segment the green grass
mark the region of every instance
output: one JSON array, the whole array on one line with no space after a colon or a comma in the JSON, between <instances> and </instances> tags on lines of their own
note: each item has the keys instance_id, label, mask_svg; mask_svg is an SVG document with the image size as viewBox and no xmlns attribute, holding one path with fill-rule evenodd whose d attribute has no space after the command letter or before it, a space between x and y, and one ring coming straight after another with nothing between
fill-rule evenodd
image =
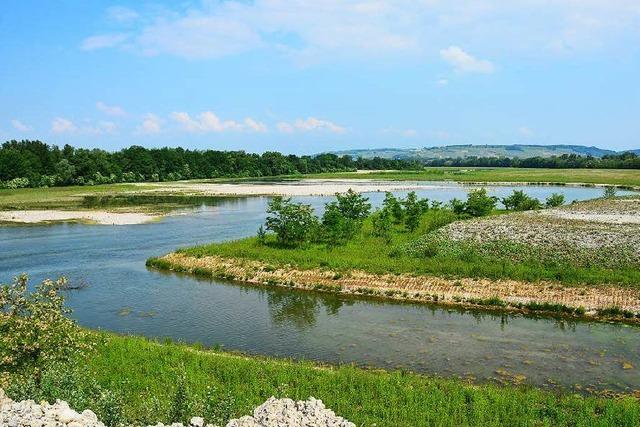
<instances>
[{"instance_id":1,"label":"green grass","mask_svg":"<svg viewBox=\"0 0 640 427\"><path fill-rule=\"evenodd\" d=\"M146 187L130 184L109 184L107 185L58 187L43 188L7 189L0 189L0 210L41 209L66 208L80 207L84 196L87 195L94 195L115 194L127 191L140 191Z\"/></svg>"},{"instance_id":2,"label":"green grass","mask_svg":"<svg viewBox=\"0 0 640 427\"><path fill-rule=\"evenodd\" d=\"M170 343L161 344L144 338L105 335L106 339L87 365L98 384L123 396L125 414L132 421L149 422L166 421L180 375L184 375L191 400L196 403L203 399L206 387L211 386L230 396L231 415L237 416L251 413L252 408L272 396L305 399L312 396L323 400L328 407L360 426L464 426L564 426L634 426L640 424L640 406L635 398L605 399L567 394L555 394L531 388L467 384L459 380L429 377L408 373L364 370L350 366L324 367L311 363L259 357L246 357L218 351L202 351L192 347Z\"/></svg>"},{"instance_id":3,"label":"green grass","mask_svg":"<svg viewBox=\"0 0 640 427\"><path fill-rule=\"evenodd\" d=\"M554 183L559 184L574 183L597 184L608 184L621 186L640 187L640 170L612 169L536 169L514 168L478 168L430 167L420 171L384 171L360 174L352 173L337 173L308 175L304 178L325 178L407 180L441 181L448 180L460 182L511 182L534 183Z\"/></svg>"},{"instance_id":4,"label":"green grass","mask_svg":"<svg viewBox=\"0 0 640 427\"><path fill-rule=\"evenodd\" d=\"M534 258L515 263L507 259L485 255L479 251L459 250L441 251L432 256L412 256L398 249L415 240L421 236L457 218L448 210L432 211L423 216L421 226L413 234L398 228L392 234L391 244L370 234L370 222L365 222L362 232L344 245L330 248L323 244L308 243L298 248L283 248L272 244L260 245L255 237L182 249L177 251L195 257L218 255L224 257L252 259L278 265L290 264L302 269L325 268L341 272L357 269L376 274L401 273L416 275L432 275L451 278L468 277L480 277L492 279L507 278L532 282L544 280L556 281L570 285L596 285L606 283L615 283L626 286L637 286L640 282L640 271L632 267L611 269L593 265L585 267L555 261L547 263ZM152 259L149 264L155 265Z\"/></svg>"}]
</instances>

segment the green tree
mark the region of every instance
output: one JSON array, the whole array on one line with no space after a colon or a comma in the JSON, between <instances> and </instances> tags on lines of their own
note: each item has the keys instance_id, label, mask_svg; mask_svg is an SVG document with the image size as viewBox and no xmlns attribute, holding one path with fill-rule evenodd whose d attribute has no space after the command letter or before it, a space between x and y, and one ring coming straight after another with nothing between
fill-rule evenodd
<instances>
[{"instance_id":1,"label":"green tree","mask_svg":"<svg viewBox=\"0 0 640 427\"><path fill-rule=\"evenodd\" d=\"M308 240L317 227L318 221L310 205L292 202L290 198L284 198L280 196L276 196L269 202L267 210L268 215L266 219L265 225L267 229L273 231L276 235L278 243L284 246L296 246Z\"/></svg>"},{"instance_id":2,"label":"green tree","mask_svg":"<svg viewBox=\"0 0 640 427\"><path fill-rule=\"evenodd\" d=\"M554 193L547 197L545 202L545 206L549 208L558 207L564 204L565 198L566 197L562 194L558 193Z\"/></svg>"},{"instance_id":3,"label":"green tree","mask_svg":"<svg viewBox=\"0 0 640 427\"><path fill-rule=\"evenodd\" d=\"M423 212L424 206L418 199L417 194L413 191L407 194L407 196L402 203L404 207L405 225L407 229L412 232L416 230L420 223L420 219Z\"/></svg>"},{"instance_id":4,"label":"green tree","mask_svg":"<svg viewBox=\"0 0 640 427\"><path fill-rule=\"evenodd\" d=\"M465 204L464 213L465 213L473 217L479 217L487 215L495 209L497 202L497 198L494 196L488 196L487 192L485 188L473 190L468 193L467 200Z\"/></svg>"},{"instance_id":5,"label":"green tree","mask_svg":"<svg viewBox=\"0 0 640 427\"><path fill-rule=\"evenodd\" d=\"M341 214L346 218L358 221L364 220L370 213L371 206L368 202L369 199L350 189L344 194L337 193L335 194L337 201L337 206Z\"/></svg>"},{"instance_id":6,"label":"green tree","mask_svg":"<svg viewBox=\"0 0 640 427\"><path fill-rule=\"evenodd\" d=\"M388 244L391 240L391 233L393 225L392 214L388 209L383 208L378 210L371 215L372 227L372 232L374 236L383 238Z\"/></svg>"},{"instance_id":7,"label":"green tree","mask_svg":"<svg viewBox=\"0 0 640 427\"><path fill-rule=\"evenodd\" d=\"M540 209L542 206L539 200L535 198L529 196L521 190L514 190L512 194L508 197L502 199L503 204L507 210L520 211L533 210Z\"/></svg>"},{"instance_id":8,"label":"green tree","mask_svg":"<svg viewBox=\"0 0 640 427\"><path fill-rule=\"evenodd\" d=\"M385 192L385 198L383 202L383 209L387 210L391 214L394 223L399 224L403 221L404 215L403 208L401 204L397 198L390 192Z\"/></svg>"}]
</instances>

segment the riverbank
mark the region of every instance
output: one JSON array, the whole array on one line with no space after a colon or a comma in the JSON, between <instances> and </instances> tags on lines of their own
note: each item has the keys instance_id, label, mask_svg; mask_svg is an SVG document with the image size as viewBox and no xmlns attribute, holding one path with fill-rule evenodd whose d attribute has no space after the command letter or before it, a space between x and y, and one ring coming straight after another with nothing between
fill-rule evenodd
<instances>
[{"instance_id":1,"label":"riverbank","mask_svg":"<svg viewBox=\"0 0 640 427\"><path fill-rule=\"evenodd\" d=\"M422 302L469 308L496 309L525 312L545 313L604 320L619 320L640 324L640 294L639 290L612 286L591 287L567 286L552 282L540 282L536 283L512 280L495 280L476 278L448 278L403 274L374 274L359 270L344 272L318 268L301 270L288 265L279 266L255 260L214 256L193 257L183 253L172 253L161 257L148 259L147 265L154 268L216 279L233 280L260 286L277 286L292 289L369 297L412 302Z\"/></svg>"},{"instance_id":2,"label":"riverbank","mask_svg":"<svg viewBox=\"0 0 640 427\"><path fill-rule=\"evenodd\" d=\"M105 409L91 392L95 384L110 395L110 413L129 423L140 425L170 421L172 407L176 408L176 396L181 396L180 401L190 416L202 412L208 401L223 426L228 420L248 413L271 396L303 400L313 396L340 415L359 426L408 426L437 425L442 426L531 425L535 424L561 426L634 426L640 423L640 405L635 397L602 398L550 392L522 386L472 385L461 380L425 376L406 372L367 370L349 366L338 367L264 357L255 357L167 342L162 343L144 338L100 334L100 343L95 353L90 355L85 363L61 374L57 380L49 378L47 393L69 402L72 407L93 409L98 415Z\"/></svg>"},{"instance_id":3,"label":"riverbank","mask_svg":"<svg viewBox=\"0 0 640 427\"><path fill-rule=\"evenodd\" d=\"M424 214L417 230L412 233L396 226L386 240L374 235L369 219L365 221L362 229L351 241L329 248L325 244L308 242L296 248L281 247L274 241L250 238L182 249L162 257L149 259L147 266L213 278L236 280L262 286L277 286L342 294L371 296L407 301L542 312L583 317L634 322L640 321L640 227L636 219L640 214L640 198L618 198L581 202L558 208L497 215L467 220L459 220L448 210L431 210Z\"/></svg>"}]
</instances>

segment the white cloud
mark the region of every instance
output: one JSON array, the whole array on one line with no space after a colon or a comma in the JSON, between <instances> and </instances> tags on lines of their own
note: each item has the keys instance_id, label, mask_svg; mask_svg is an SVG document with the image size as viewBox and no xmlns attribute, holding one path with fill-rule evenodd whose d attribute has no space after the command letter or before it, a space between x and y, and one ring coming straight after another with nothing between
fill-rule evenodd
<instances>
[{"instance_id":1,"label":"white cloud","mask_svg":"<svg viewBox=\"0 0 640 427\"><path fill-rule=\"evenodd\" d=\"M96 108L103 113L107 115L119 117L117 116L125 116L126 114L125 110L122 107L114 105L113 106L109 105L106 104L99 100L96 104Z\"/></svg>"},{"instance_id":2,"label":"white cloud","mask_svg":"<svg viewBox=\"0 0 640 427\"><path fill-rule=\"evenodd\" d=\"M106 48L110 48L118 46L122 44L129 36L123 33L117 33L113 34L109 34L95 35L84 39L81 44L81 49L84 50L89 51Z\"/></svg>"},{"instance_id":3,"label":"white cloud","mask_svg":"<svg viewBox=\"0 0 640 427\"><path fill-rule=\"evenodd\" d=\"M161 132L161 128L162 122L159 117L151 113L145 114L145 116L141 125L137 127L136 132L138 134L146 135L157 134Z\"/></svg>"},{"instance_id":4,"label":"white cloud","mask_svg":"<svg viewBox=\"0 0 640 427\"><path fill-rule=\"evenodd\" d=\"M206 111L199 114L196 118L192 118L187 112L174 112L170 114L170 118L180 124L185 131L190 132L205 132L243 131L264 132L268 131L266 125L251 118L245 118L243 122L239 122L234 120L222 120L214 113L210 111Z\"/></svg>"},{"instance_id":5,"label":"white cloud","mask_svg":"<svg viewBox=\"0 0 640 427\"><path fill-rule=\"evenodd\" d=\"M440 51L441 58L452 66L457 72L482 73L486 73L484 74L492 73L495 69L494 65L490 61L478 59L464 51L464 50L457 46L451 46Z\"/></svg>"},{"instance_id":6,"label":"white cloud","mask_svg":"<svg viewBox=\"0 0 640 427\"><path fill-rule=\"evenodd\" d=\"M292 133L296 131L306 132L313 131L327 131L338 134L343 133L347 130L343 127L338 125L330 121L320 119L313 117L309 117L305 119L296 119L293 123L279 122L276 126L279 131L283 133Z\"/></svg>"},{"instance_id":7,"label":"white cloud","mask_svg":"<svg viewBox=\"0 0 640 427\"><path fill-rule=\"evenodd\" d=\"M444 86L448 85L449 82L448 79L440 79L436 81L436 84L439 86Z\"/></svg>"},{"instance_id":8,"label":"white cloud","mask_svg":"<svg viewBox=\"0 0 640 427\"><path fill-rule=\"evenodd\" d=\"M57 117L52 120L51 125L51 131L54 133L73 133L78 131L78 127L71 121L67 119L61 117Z\"/></svg>"},{"instance_id":9,"label":"white cloud","mask_svg":"<svg viewBox=\"0 0 640 427\"><path fill-rule=\"evenodd\" d=\"M135 11L129 8L122 6L114 6L107 9L107 16L110 20L121 23L129 23L135 20L139 17L139 14Z\"/></svg>"},{"instance_id":10,"label":"white cloud","mask_svg":"<svg viewBox=\"0 0 640 427\"><path fill-rule=\"evenodd\" d=\"M127 45L131 50L148 54L167 54L189 58L213 58L260 49L281 54L297 61L317 61L325 59L375 57L394 55L434 55L439 46L445 46L452 40L475 51L490 52L492 56L518 54L573 53L594 49L609 51L608 47L615 46L630 52L640 39L640 6L637 0L464 0L455 1L435 0L324 0L312 2L305 0L256 0L249 2L234 0L204 0L194 7L192 2L179 3L172 9L148 7L143 15L128 8L109 8L107 14L108 18L132 30ZM125 33L95 35L85 40L83 47L88 50L120 46L128 38ZM131 22L136 22L136 28L131 28Z\"/></svg>"},{"instance_id":11,"label":"white cloud","mask_svg":"<svg viewBox=\"0 0 640 427\"><path fill-rule=\"evenodd\" d=\"M12 126L17 130L21 132L27 132L32 130L32 128L21 121L16 119L12 119L11 122Z\"/></svg>"},{"instance_id":12,"label":"white cloud","mask_svg":"<svg viewBox=\"0 0 640 427\"><path fill-rule=\"evenodd\" d=\"M276 124L276 128L281 132L290 134L294 132L295 130L294 126L286 122L279 122Z\"/></svg>"}]
</instances>

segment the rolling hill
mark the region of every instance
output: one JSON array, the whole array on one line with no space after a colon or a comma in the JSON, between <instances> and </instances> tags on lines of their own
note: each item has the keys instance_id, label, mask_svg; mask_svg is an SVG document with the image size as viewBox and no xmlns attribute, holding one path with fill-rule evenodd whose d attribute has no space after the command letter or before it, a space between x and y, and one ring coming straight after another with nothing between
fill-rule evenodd
<instances>
[{"instance_id":1,"label":"rolling hill","mask_svg":"<svg viewBox=\"0 0 640 427\"><path fill-rule=\"evenodd\" d=\"M476 157L497 157L522 158L559 156L565 154L573 154L585 156L601 157L610 154L616 154L616 151L592 147L576 145L522 145L518 144L510 145L470 145L454 145L434 147L410 148L406 149L396 148L368 149L357 149L332 152L336 154L367 158L379 157L391 159L417 159L421 160L455 158ZM638 153L640 150L629 150Z\"/></svg>"}]
</instances>

